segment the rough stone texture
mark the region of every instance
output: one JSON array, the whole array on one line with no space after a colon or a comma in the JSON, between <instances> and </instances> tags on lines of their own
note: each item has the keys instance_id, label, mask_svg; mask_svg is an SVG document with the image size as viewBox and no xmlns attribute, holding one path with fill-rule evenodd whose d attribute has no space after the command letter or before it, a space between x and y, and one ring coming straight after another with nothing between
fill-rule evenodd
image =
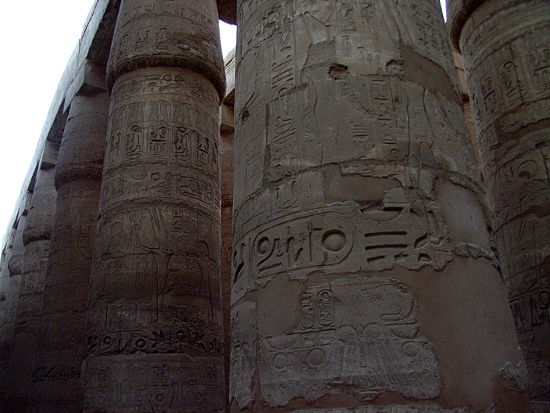
<instances>
[{"instance_id":1,"label":"rough stone texture","mask_svg":"<svg viewBox=\"0 0 550 413\"><path fill-rule=\"evenodd\" d=\"M21 284L22 260L24 252L23 235L23 231L26 221L27 211L26 210L19 217L12 229L8 239L8 244L3 252L2 263L2 270L0 274L0 408L2 412L5 408L4 401L9 388L7 384L9 376L9 368L13 346L13 341L18 300Z\"/></svg>"},{"instance_id":2,"label":"rough stone texture","mask_svg":"<svg viewBox=\"0 0 550 413\"><path fill-rule=\"evenodd\" d=\"M225 347L225 373L226 395L225 400L228 400L229 391L230 335L231 284L232 227L233 212L234 152L233 148L234 134L234 111L233 104L234 88L228 88L229 93L226 97L221 109L220 146L219 150L220 154L221 172L221 223L222 227L221 254L222 286L223 319ZM235 54L231 53L225 63L227 79L235 76L234 60Z\"/></svg>"},{"instance_id":3,"label":"rough stone texture","mask_svg":"<svg viewBox=\"0 0 550 413\"><path fill-rule=\"evenodd\" d=\"M219 18L227 23L232 24L236 24L237 6L237 0L217 0Z\"/></svg>"},{"instance_id":4,"label":"rough stone texture","mask_svg":"<svg viewBox=\"0 0 550 413\"><path fill-rule=\"evenodd\" d=\"M459 51L453 50L453 58L458 76L459 83L459 87L462 97L462 104L466 121L471 138L476 159L476 162L480 170L480 174L483 175L480 166L480 156L478 139L473 117L468 87L465 74L463 58Z\"/></svg>"},{"instance_id":5,"label":"rough stone texture","mask_svg":"<svg viewBox=\"0 0 550 413\"><path fill-rule=\"evenodd\" d=\"M94 236L96 228L109 104L108 94L104 92L73 98L62 142L56 172L56 186L58 190L57 211L55 217L54 230L40 322L40 337L32 377L32 395L31 408L33 412L79 411L84 401L81 381L81 365L84 355L85 324Z\"/></svg>"},{"instance_id":6,"label":"rough stone texture","mask_svg":"<svg viewBox=\"0 0 550 413\"><path fill-rule=\"evenodd\" d=\"M501 279L496 268L481 197L482 193L468 130L464 121L452 58L438 3L430 0L278 1L240 0L237 63L232 321L231 396L232 410L275 411L280 407L299 409L346 407L376 400L379 405L407 404L405 400L435 400L442 406L464 406L485 411L495 402L499 412L526 412L526 398L517 390L507 389L499 371L508 364L520 363L512 318Z\"/></svg>"},{"instance_id":7,"label":"rough stone texture","mask_svg":"<svg viewBox=\"0 0 550 413\"><path fill-rule=\"evenodd\" d=\"M294 410L293 413L473 413L473 410L463 407L448 409L442 408L439 406L431 404L422 405L416 404L411 405L389 406L379 407L381 406L369 406L347 409L343 408L329 409L318 409ZM486 413L491 413L495 412L493 405L483 412Z\"/></svg>"},{"instance_id":8,"label":"rough stone texture","mask_svg":"<svg viewBox=\"0 0 550 413\"><path fill-rule=\"evenodd\" d=\"M478 2L478 8L467 7L462 1L455 0L450 3L449 10L453 26L454 43L461 48L471 94L474 117L479 136L482 168L487 182L489 202L493 213L492 222L502 266L502 272L508 287L510 302L528 372L530 391L535 411L550 411L550 319L548 310L550 293L550 190L550 147L548 138L550 130L550 3L545 0L503 0Z\"/></svg>"},{"instance_id":9,"label":"rough stone texture","mask_svg":"<svg viewBox=\"0 0 550 413\"><path fill-rule=\"evenodd\" d=\"M120 0L97 0L78 46L61 81L10 227L19 228L17 239L22 247L22 230L37 177L37 165L55 164L43 153L45 142L60 142L71 109L107 87L104 74L113 38L109 83L114 90L106 183L95 259L95 282L87 337L88 412L221 412L224 407L223 354L227 352L230 258L236 264L233 327L233 410L315 413L473 413L527 411L519 394L528 388L525 367L514 350L505 292L491 263L498 263L479 202L480 186L463 121L458 121L460 102L434 1L241 1L241 99L236 113L244 133L238 134L237 209L235 227L239 239L230 247L232 109L235 94L229 91L222 110L222 140L214 140L216 126L208 126L219 115L214 101L223 96L220 58L213 54L215 16L202 13L215 2L125 1L119 26L114 36ZM83 189L79 158L87 152L74 151L73 166L59 175L60 202L72 230L53 231L59 247L48 288L31 412L77 412L82 307L73 315L60 311L85 301L83 290L76 288L87 275L85 246L93 236L80 222L70 223L91 197L85 194L97 190L97 183ZM16 327L31 326L35 319L27 304L18 307L21 273L26 271L21 249L13 248L15 230L7 235L0 274L0 375L5 373ZM520 319L546 324L545 290L538 296L542 308L516 306ZM459 11L453 28L461 28L483 0L464 0L450 5ZM489 24L494 19L509 21L496 11L478 32L491 37L513 31ZM235 21L236 1L218 0L219 14L226 21ZM218 150L222 169L221 230L219 209L220 188L212 163ZM532 172L528 168L510 176L512 189ZM46 222L34 218L27 233L30 240ZM532 405L532 412L548 412L548 404L542 398ZM28 357L12 359L19 369L29 369ZM529 106L526 84L521 83L522 102ZM179 6L194 4L189 15L176 10ZM548 243L538 243L537 252L543 254ZM83 254L63 255L79 246ZM222 273L222 298L219 295L219 273Z\"/></svg>"},{"instance_id":10,"label":"rough stone texture","mask_svg":"<svg viewBox=\"0 0 550 413\"><path fill-rule=\"evenodd\" d=\"M219 136L219 106L224 95L224 79L215 0L166 1L122 0L107 72L112 91L97 237L95 242L87 337L87 358L85 362L85 412L130 412L139 411L180 412L224 412L224 354L221 291L221 230Z\"/></svg>"},{"instance_id":11,"label":"rough stone texture","mask_svg":"<svg viewBox=\"0 0 550 413\"><path fill-rule=\"evenodd\" d=\"M50 242L57 195L54 183L55 173L54 165L51 161L41 162L41 168L38 172L31 200L31 204L23 234L25 250L22 260L21 284L17 304L13 345L8 372L6 399L5 404L6 411L15 412L21 412L25 411L30 388L33 364L39 332L39 322L47 267L50 250ZM48 142L44 158L55 158L57 154L57 144ZM53 156L47 154L51 151Z\"/></svg>"}]
</instances>

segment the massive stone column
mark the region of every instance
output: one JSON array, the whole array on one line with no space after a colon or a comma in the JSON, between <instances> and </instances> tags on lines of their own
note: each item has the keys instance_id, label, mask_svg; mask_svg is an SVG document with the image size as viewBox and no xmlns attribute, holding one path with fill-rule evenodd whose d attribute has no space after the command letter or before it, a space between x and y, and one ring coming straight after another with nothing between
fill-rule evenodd
<instances>
[{"instance_id":1,"label":"massive stone column","mask_svg":"<svg viewBox=\"0 0 550 413\"><path fill-rule=\"evenodd\" d=\"M109 128L93 266L90 303L88 312L87 355L85 370L85 412L222 412L224 407L223 335L220 286L220 213L219 106L224 94L224 79L215 0L122 0L107 71L112 89Z\"/></svg>"},{"instance_id":2,"label":"massive stone column","mask_svg":"<svg viewBox=\"0 0 550 413\"><path fill-rule=\"evenodd\" d=\"M354 412L451 412L490 411L515 413L528 411L516 336L503 282L495 265L475 160L457 89L455 71L438 1L432 0L240 0L238 13L239 35L237 55L234 228L232 314L231 398L233 411Z\"/></svg>"},{"instance_id":3,"label":"massive stone column","mask_svg":"<svg viewBox=\"0 0 550 413\"><path fill-rule=\"evenodd\" d=\"M22 208L23 212L15 221L8 236L7 247L2 256L2 266L0 274L0 411L5 411L5 399L10 388L8 382L10 375L9 369L13 347L13 343L17 306L21 285L22 260L25 248L23 242L23 231L25 226L27 214L26 208Z\"/></svg>"},{"instance_id":4,"label":"massive stone column","mask_svg":"<svg viewBox=\"0 0 550 413\"><path fill-rule=\"evenodd\" d=\"M44 153L37 171L25 227L23 234L23 240L25 247L21 265L21 281L15 317L15 323L12 352L6 381L7 386L5 410L14 413L26 411L26 403L31 381L33 362L36 349L39 323L45 279L49 256L52 231L53 216L55 212L57 194L54 183L55 173L55 160L59 146L55 143L47 141Z\"/></svg>"},{"instance_id":5,"label":"massive stone column","mask_svg":"<svg viewBox=\"0 0 550 413\"><path fill-rule=\"evenodd\" d=\"M528 371L530 389L535 411L550 412L550 208L550 56L550 3L546 0L498 0L476 1L452 0L449 5L453 41L463 54L467 78L471 94L476 126L478 130L483 172L487 182L490 205L493 213L492 222L502 266L502 271L509 289L509 298Z\"/></svg>"},{"instance_id":6,"label":"massive stone column","mask_svg":"<svg viewBox=\"0 0 550 413\"><path fill-rule=\"evenodd\" d=\"M62 140L55 177L58 196L49 263L46 276L38 343L33 369L29 411L46 413L63 412L79 412L83 403L83 393L81 379L81 364L84 358L84 340L86 324L86 315L94 237L96 228L109 105L109 95L105 92L75 97L70 106L69 115Z\"/></svg>"}]
</instances>

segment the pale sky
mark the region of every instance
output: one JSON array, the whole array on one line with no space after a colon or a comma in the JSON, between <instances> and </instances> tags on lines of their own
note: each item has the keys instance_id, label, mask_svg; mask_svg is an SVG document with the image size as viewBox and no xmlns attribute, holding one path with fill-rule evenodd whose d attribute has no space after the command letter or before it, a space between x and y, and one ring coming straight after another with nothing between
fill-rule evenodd
<instances>
[{"instance_id":1,"label":"pale sky","mask_svg":"<svg viewBox=\"0 0 550 413\"><path fill-rule=\"evenodd\" d=\"M2 55L0 74L3 80L0 104L0 123L3 127L0 142L0 241L0 251L3 246L2 237L10 222L24 180L27 173L60 78L71 55L77 44L88 14L95 0L29 0L4 2L0 16L0 48ZM225 55L235 46L236 27L223 24L221 28L222 47Z\"/></svg>"}]
</instances>

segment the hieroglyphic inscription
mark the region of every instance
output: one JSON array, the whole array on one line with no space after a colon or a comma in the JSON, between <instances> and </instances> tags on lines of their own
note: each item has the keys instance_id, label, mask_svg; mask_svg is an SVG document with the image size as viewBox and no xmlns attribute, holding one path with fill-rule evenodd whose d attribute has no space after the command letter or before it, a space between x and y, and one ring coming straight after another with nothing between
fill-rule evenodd
<instances>
[{"instance_id":1,"label":"hieroglyphic inscription","mask_svg":"<svg viewBox=\"0 0 550 413\"><path fill-rule=\"evenodd\" d=\"M233 317L252 319L251 326L239 319L233 326L232 378L238 383L232 390L233 408L273 411L303 408L321 398L332 406L344 407L349 393L365 402L383 394L419 400L438 398L444 385L433 347L421 331L416 315L416 302L407 287L389 276L417 281L423 293L462 298L453 285L462 275L451 260L463 244L470 255L455 260L490 267L476 255L476 244L489 238L475 194L479 181L461 114L443 23L436 3L414 0L406 2L354 0L272 2L244 0L239 3L238 82L236 105L236 183L232 289ZM452 182L471 190L472 203L458 190L443 200L441 187ZM437 335L437 349L454 348L463 337ZM469 402L462 394L468 385L456 385L456 404ZM424 314L438 313L431 302L422 301ZM461 225L480 220L479 228L462 230ZM450 276L450 281L442 291L434 287ZM395 399L378 398L375 403L388 404ZM464 208L454 206L451 198L468 205ZM444 329L436 322L430 333ZM494 366L492 354L483 359ZM484 307L482 302L476 299L475 309ZM465 356L459 363L470 363ZM310 190L302 183L309 180Z\"/></svg>"},{"instance_id":2,"label":"hieroglyphic inscription","mask_svg":"<svg viewBox=\"0 0 550 413\"><path fill-rule=\"evenodd\" d=\"M524 217L522 221L515 220L503 227L498 233L498 241L503 242L499 246L501 250L507 251L508 255L502 260L505 279L509 288L509 296L511 308L528 372L529 391L532 397L547 397L550 386L550 364L544 356L544 347L540 348L536 343L541 343L550 323L550 252L543 240L550 238L547 225L541 225L541 222L548 223L548 217L544 220Z\"/></svg>"},{"instance_id":3,"label":"hieroglyphic inscription","mask_svg":"<svg viewBox=\"0 0 550 413\"><path fill-rule=\"evenodd\" d=\"M362 268L377 271L383 271L397 266L415 270L428 266L441 271L452 258L450 239L441 208L436 202L422 199L413 193L399 188L387 192L378 207L360 208L348 205L333 206L315 211L294 215L264 225L238 242L233 251L233 281L238 292L242 287L242 283L247 283L250 274L259 285L265 284L274 274L287 273L292 277L301 278L319 268L334 267L351 271L359 261Z\"/></svg>"},{"instance_id":4,"label":"hieroglyphic inscription","mask_svg":"<svg viewBox=\"0 0 550 413\"><path fill-rule=\"evenodd\" d=\"M257 364L256 352L258 347L257 338L256 305L251 302L244 302L237 305L232 306L231 325L231 345L230 368L230 401L234 399L242 409L251 404L253 400L253 379Z\"/></svg>"},{"instance_id":5,"label":"hieroglyphic inscription","mask_svg":"<svg viewBox=\"0 0 550 413\"><path fill-rule=\"evenodd\" d=\"M219 407L223 405L223 390L220 385L223 381L223 364L216 358L195 358L187 356L178 356L178 358L164 358L160 357L154 362L148 362L142 357L129 360L115 360L101 363L102 358L93 358L87 372L85 409L91 406L104 409L155 409L152 411L170 411L174 409L188 413L200 411L220 413L224 410Z\"/></svg>"},{"instance_id":6,"label":"hieroglyphic inscription","mask_svg":"<svg viewBox=\"0 0 550 413\"><path fill-rule=\"evenodd\" d=\"M107 171L119 162L143 160L156 161L168 161L172 163L183 163L216 176L219 175L218 140L213 138L218 134L218 123L216 114L204 109L216 99L215 90L199 82L190 75L161 75L149 74L141 77L136 77L117 83L113 98L118 104L111 114L106 161ZM147 95L178 94L178 101L159 98L146 101L127 102L125 101L138 93ZM203 100L202 105L191 104L195 100ZM191 80L187 87L187 78Z\"/></svg>"},{"instance_id":7,"label":"hieroglyphic inscription","mask_svg":"<svg viewBox=\"0 0 550 413\"><path fill-rule=\"evenodd\" d=\"M126 215L106 215L100 224L101 247L97 252L101 268L94 282L96 288L102 291L125 286L127 292L140 293L141 289L146 287L146 291L177 296L192 295L207 297L214 281L210 279L211 271L215 271L219 264L216 254L220 247L219 232L216 225L219 219L209 214L186 207L154 206L138 210L130 209ZM129 280L125 275L129 273L133 274Z\"/></svg>"},{"instance_id":8,"label":"hieroglyphic inscription","mask_svg":"<svg viewBox=\"0 0 550 413\"><path fill-rule=\"evenodd\" d=\"M214 1L194 2L158 2L138 1L122 3L107 71L107 81L112 90L104 174L86 336L86 410L149 410L167 412L222 412L224 403L224 354L220 280L220 177L218 108L224 87L222 65Z\"/></svg>"},{"instance_id":9,"label":"hieroglyphic inscription","mask_svg":"<svg viewBox=\"0 0 550 413\"><path fill-rule=\"evenodd\" d=\"M114 176L105 180L103 191L111 202L119 202L136 197L148 197L158 199L167 198L184 200L188 202L192 200L198 205L206 209L211 205L220 201L221 196L218 187L209 180L207 180L194 174L189 174L175 170L165 171L160 167L151 166L150 170L134 174L128 174L124 176Z\"/></svg>"},{"instance_id":10,"label":"hieroglyphic inscription","mask_svg":"<svg viewBox=\"0 0 550 413\"><path fill-rule=\"evenodd\" d=\"M257 277L261 279L267 276L296 269L306 269L312 267L336 265L344 260L349 253L353 244L353 233L349 221L342 215L327 213L281 223L258 234L253 242L252 266L256 271Z\"/></svg>"},{"instance_id":11,"label":"hieroglyphic inscription","mask_svg":"<svg viewBox=\"0 0 550 413\"><path fill-rule=\"evenodd\" d=\"M59 364L52 366L44 366L33 368L32 379L33 382L56 382L74 380L79 380L81 377L81 368L80 364L76 364L71 366Z\"/></svg>"},{"instance_id":12,"label":"hieroglyphic inscription","mask_svg":"<svg viewBox=\"0 0 550 413\"><path fill-rule=\"evenodd\" d=\"M545 1L532 1L528 8L509 0L485 2L461 27L460 46L464 55L466 74L472 97L473 111L478 131L483 171L487 181L488 196L493 214L493 222L504 278L509 289L509 299L527 369L529 394L544 404L550 400L550 361L547 350L550 297L549 284L549 239L547 206L550 200L550 181L548 155L548 121L550 69L550 4Z\"/></svg>"},{"instance_id":13,"label":"hieroglyphic inscription","mask_svg":"<svg viewBox=\"0 0 550 413\"><path fill-rule=\"evenodd\" d=\"M299 324L280 336L261 336L260 341L260 372L263 400L273 406L286 405L292 398L303 397L312 401L334 390L333 386L343 387L363 400L371 400L381 393L395 391L412 398L421 399L433 398L439 395L441 383L439 367L430 343L419 330L414 299L405 286L393 280L376 277L367 279L351 276L325 284L308 287L300 299Z\"/></svg>"},{"instance_id":14,"label":"hieroglyphic inscription","mask_svg":"<svg viewBox=\"0 0 550 413\"><path fill-rule=\"evenodd\" d=\"M197 305L183 306L166 306L158 311L153 305L139 304L113 305L108 306L102 318L96 327L87 333L86 342L88 354L96 355L123 354L185 354L193 348L208 353L221 355L223 351L223 339L218 331L214 330L211 325L208 312Z\"/></svg>"},{"instance_id":15,"label":"hieroglyphic inscription","mask_svg":"<svg viewBox=\"0 0 550 413\"><path fill-rule=\"evenodd\" d=\"M133 8L123 7L119 17L111 51L111 58L108 70L110 76L119 75L123 72L135 69L135 62L143 61L148 62L147 66L192 67L196 70L198 65L207 76L212 76L211 80L222 95L223 81L218 75L223 72L223 62L219 37L217 30L217 16L215 4L208 4L188 2L165 2L154 4L145 0L140 0L132 4ZM201 31L199 36L196 31Z\"/></svg>"}]
</instances>

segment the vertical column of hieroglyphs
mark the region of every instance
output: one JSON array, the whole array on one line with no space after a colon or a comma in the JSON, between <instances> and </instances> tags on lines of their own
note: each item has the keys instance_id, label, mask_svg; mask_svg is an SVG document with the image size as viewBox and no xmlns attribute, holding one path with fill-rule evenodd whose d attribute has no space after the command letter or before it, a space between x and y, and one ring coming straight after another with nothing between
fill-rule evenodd
<instances>
[{"instance_id":1,"label":"vertical column of hieroglyphs","mask_svg":"<svg viewBox=\"0 0 550 413\"><path fill-rule=\"evenodd\" d=\"M87 352L85 386L86 397L85 412L120 412L141 411L184 412L216 412L224 410L223 338L220 289L220 231L219 105L224 95L224 78L215 0L122 0L107 72L112 89L109 127L93 267L90 305L88 313Z\"/></svg>"},{"instance_id":2,"label":"vertical column of hieroglyphs","mask_svg":"<svg viewBox=\"0 0 550 413\"><path fill-rule=\"evenodd\" d=\"M13 349L8 370L6 400L5 407L6 411L21 412L25 410L32 372L32 365L35 355L38 332L38 327L51 242L53 217L56 205L56 191L54 183L55 173L55 161L59 144L47 141L45 149L37 171L25 227L23 234L23 240L25 247L21 268L21 281L16 313L13 343Z\"/></svg>"},{"instance_id":3,"label":"vertical column of hieroglyphs","mask_svg":"<svg viewBox=\"0 0 550 413\"><path fill-rule=\"evenodd\" d=\"M29 394L33 412L78 411L82 406L81 364L84 357L84 340L86 324L86 314L94 237L96 228L109 105L109 98L106 91L75 97L71 104L57 163L55 179L58 196L49 261L46 276L37 349L32 372L32 383Z\"/></svg>"},{"instance_id":4,"label":"vertical column of hieroglyphs","mask_svg":"<svg viewBox=\"0 0 550 413\"><path fill-rule=\"evenodd\" d=\"M494 402L501 413L522 411L520 358L505 290L496 268L480 194L478 174L456 84L456 75L438 1L430 0L240 0L238 13L239 35L237 54L234 227L232 313L231 400L234 411L249 409L267 412L280 408L316 412L459 412L489 410ZM345 407L364 405L356 411Z\"/></svg>"},{"instance_id":5,"label":"vertical column of hieroglyphs","mask_svg":"<svg viewBox=\"0 0 550 413\"><path fill-rule=\"evenodd\" d=\"M483 172L487 182L494 229L504 277L509 288L510 302L528 371L531 396L534 401L535 411L550 411L550 208L550 3L546 0L492 0L483 2L473 10L469 2L452 1L449 9L452 25L453 40L463 53L465 66L479 138Z\"/></svg>"}]
</instances>

